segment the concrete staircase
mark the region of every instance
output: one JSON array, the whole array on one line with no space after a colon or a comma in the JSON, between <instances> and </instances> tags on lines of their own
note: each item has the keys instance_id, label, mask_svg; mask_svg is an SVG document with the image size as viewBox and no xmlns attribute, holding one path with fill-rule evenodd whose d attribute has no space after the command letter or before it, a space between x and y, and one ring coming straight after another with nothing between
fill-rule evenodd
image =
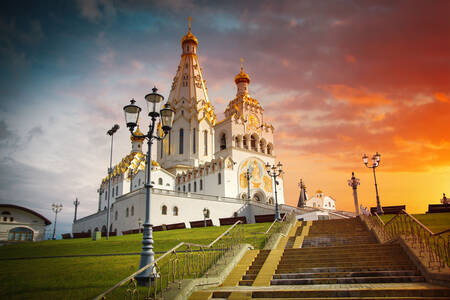
<instances>
[{"instance_id":1,"label":"concrete staircase","mask_svg":"<svg viewBox=\"0 0 450 300\"><path fill-rule=\"evenodd\" d=\"M189 299L193 300L208 299L450 299L450 289L427 283L417 268L398 244L379 244L358 218L307 222L298 222L292 227L287 236L281 239L275 250L256 250L250 258L244 259L237 271L233 271L221 286L209 288L193 293Z\"/></svg>"}]
</instances>

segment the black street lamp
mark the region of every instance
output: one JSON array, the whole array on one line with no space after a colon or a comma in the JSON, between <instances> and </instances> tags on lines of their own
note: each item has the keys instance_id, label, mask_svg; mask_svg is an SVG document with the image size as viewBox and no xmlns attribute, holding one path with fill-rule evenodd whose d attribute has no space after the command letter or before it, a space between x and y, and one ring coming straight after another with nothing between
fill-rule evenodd
<instances>
[{"instance_id":1,"label":"black street lamp","mask_svg":"<svg viewBox=\"0 0 450 300\"><path fill-rule=\"evenodd\" d=\"M364 163L366 167L371 168L372 168L374 177L375 187L376 192L377 210L377 214L381 215L382 214L384 213L382 207L380 203L377 185L375 170L380 164L380 156L381 156L377 151L376 154L372 156L372 164L370 167L368 164L368 157L365 153L364 156L362 158Z\"/></svg>"},{"instance_id":2,"label":"black street lamp","mask_svg":"<svg viewBox=\"0 0 450 300\"><path fill-rule=\"evenodd\" d=\"M204 227L208 227L207 226L206 218L208 217L208 212L209 212L207 208L205 208L203 209L204 221Z\"/></svg>"},{"instance_id":3,"label":"black street lamp","mask_svg":"<svg viewBox=\"0 0 450 300\"><path fill-rule=\"evenodd\" d=\"M109 239L109 235L110 225L109 226L110 220L110 207L111 187L112 167L112 162L113 142L113 136L117 131L120 128L118 124L115 124L111 129L107 131L107 135L111 136L110 157L110 164L108 170L108 181L107 202L107 212L106 237L107 241Z\"/></svg>"},{"instance_id":4,"label":"black street lamp","mask_svg":"<svg viewBox=\"0 0 450 300\"><path fill-rule=\"evenodd\" d=\"M174 111L167 102L160 111L159 108L165 97L157 93L157 89L155 86L152 90L153 92L145 96L148 108L148 114L151 118L148 134L142 135L135 135L134 130L139 119L139 115L142 109L133 103L137 102L133 98L130 104L124 107L125 118L127 126L134 137L147 139L148 145L146 161L146 180L145 184L146 192L145 220L143 226L143 232L142 249L139 269L140 269L154 262L152 227L153 226L150 222L150 213L151 181L150 177L151 173L151 149L154 139L159 140L163 140L168 134L172 127L174 116ZM149 268L135 276L140 285L144 285L148 283L150 278L155 277L154 268ZM159 116L163 132L163 136L154 135L156 125L156 121Z\"/></svg>"},{"instance_id":5,"label":"black street lamp","mask_svg":"<svg viewBox=\"0 0 450 300\"><path fill-rule=\"evenodd\" d=\"M80 202L77 197L76 199L73 203L75 207L74 220L74 224L77 219L77 209L80 203Z\"/></svg>"},{"instance_id":6,"label":"black street lamp","mask_svg":"<svg viewBox=\"0 0 450 300\"><path fill-rule=\"evenodd\" d=\"M56 240L56 228L57 218L57 214L62 210L63 206L62 204L54 204L56 203L52 204L52 210L55 214L55 219L54 224L52 240Z\"/></svg>"},{"instance_id":7,"label":"black street lamp","mask_svg":"<svg viewBox=\"0 0 450 300\"><path fill-rule=\"evenodd\" d=\"M246 174L248 189L247 200L250 201L251 199L251 194L250 196L251 189L250 185L251 173L253 170L254 169L250 166L249 166L246 172Z\"/></svg>"},{"instance_id":8,"label":"black street lamp","mask_svg":"<svg viewBox=\"0 0 450 300\"><path fill-rule=\"evenodd\" d=\"M352 172L352 176L350 180L348 180L348 185L353 188L353 193L355 209L356 216L358 216L360 215L358 201L357 190L357 186L360 185L360 179L359 179L354 176L354 172Z\"/></svg>"},{"instance_id":9,"label":"black street lamp","mask_svg":"<svg viewBox=\"0 0 450 300\"><path fill-rule=\"evenodd\" d=\"M278 181L275 179L278 177L283 173L282 166L282 164L280 162L276 165L272 165L272 166L268 163L266 163L265 167L267 172L270 177L272 177L275 183L274 185L275 187L275 218L276 220L280 220L279 210L278 206L277 193L277 189Z\"/></svg>"}]
</instances>

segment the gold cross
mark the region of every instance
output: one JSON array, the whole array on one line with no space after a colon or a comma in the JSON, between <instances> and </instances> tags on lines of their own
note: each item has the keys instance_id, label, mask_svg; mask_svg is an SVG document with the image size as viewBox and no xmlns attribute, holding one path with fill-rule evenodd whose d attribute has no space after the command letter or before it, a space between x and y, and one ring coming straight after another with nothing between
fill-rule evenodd
<instances>
[{"instance_id":1,"label":"gold cross","mask_svg":"<svg viewBox=\"0 0 450 300\"><path fill-rule=\"evenodd\" d=\"M243 67L244 59L242 58L240 58L241 64L241 71L243 71Z\"/></svg>"},{"instance_id":2,"label":"gold cross","mask_svg":"<svg viewBox=\"0 0 450 300\"><path fill-rule=\"evenodd\" d=\"M188 20L188 28L190 32L191 30L191 18L189 15Z\"/></svg>"}]
</instances>

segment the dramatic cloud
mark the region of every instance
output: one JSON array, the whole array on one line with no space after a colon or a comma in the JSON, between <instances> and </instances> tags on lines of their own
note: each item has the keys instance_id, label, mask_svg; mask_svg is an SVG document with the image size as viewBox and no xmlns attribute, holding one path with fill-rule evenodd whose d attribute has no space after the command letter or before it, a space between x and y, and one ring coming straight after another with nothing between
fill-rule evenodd
<instances>
[{"instance_id":1,"label":"dramatic cloud","mask_svg":"<svg viewBox=\"0 0 450 300\"><path fill-rule=\"evenodd\" d=\"M404 204L413 211L424 211L427 203L436 202L442 191L449 193L450 139L448 128L450 121L450 40L449 1L231 1L213 2L185 1L79 1L73 2L50 2L37 5L18 1L0 3L0 88L2 92L0 96L0 201L19 203L37 209L48 209L53 201L65 204L62 222L70 229L72 197L81 200L80 217L96 211L96 188L106 171L109 140L105 133L115 122L123 126L122 107L133 97L142 105L144 96L155 84L163 95L167 95L179 60L181 37L187 32L187 16L193 16L192 29L199 40L199 59L207 84L210 98L219 117L236 93L234 77L239 71L241 57L245 59L244 67L251 77L250 92L265 107L264 121L273 123L276 131L275 151L278 159L285 163L286 199L294 205L298 197L297 181L302 176L312 194L317 188L335 197L339 208L352 209L351 192L345 183L353 169L361 178L361 201L366 205L374 205L371 173L361 163L361 154L382 153L382 164L378 170L383 203ZM113 159L117 161L129 151L129 133L121 128L117 136ZM426 194L417 188L425 181L431 192ZM43 214L50 218L49 210Z\"/></svg>"}]
</instances>

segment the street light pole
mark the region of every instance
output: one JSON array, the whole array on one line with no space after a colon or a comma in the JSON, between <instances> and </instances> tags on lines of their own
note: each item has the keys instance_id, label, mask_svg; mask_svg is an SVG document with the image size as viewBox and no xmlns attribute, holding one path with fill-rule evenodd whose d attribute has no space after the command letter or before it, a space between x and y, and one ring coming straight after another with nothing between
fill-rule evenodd
<instances>
[{"instance_id":1,"label":"street light pole","mask_svg":"<svg viewBox=\"0 0 450 300\"><path fill-rule=\"evenodd\" d=\"M265 167L267 172L269 176L273 178L275 185L274 183L275 189L275 218L276 220L280 220L277 195L277 187L278 183L276 179L278 177L283 173L282 166L280 162L276 165L272 165L272 166L268 163L266 163Z\"/></svg>"},{"instance_id":2,"label":"street light pole","mask_svg":"<svg viewBox=\"0 0 450 300\"><path fill-rule=\"evenodd\" d=\"M350 180L348 180L348 185L353 188L353 193L355 209L356 216L358 216L360 215L358 203L357 188L358 185L360 185L360 180L354 176L354 172L352 172L352 176Z\"/></svg>"},{"instance_id":3,"label":"street light pole","mask_svg":"<svg viewBox=\"0 0 450 300\"><path fill-rule=\"evenodd\" d=\"M113 136L116 131L120 128L118 124L115 124L111 129L107 131L107 135L110 135L111 137L110 158L110 162L108 172L108 181L107 202L107 212L106 233L106 237L107 241L109 239L110 215L110 207L111 187L112 167L112 162L113 142Z\"/></svg>"},{"instance_id":4,"label":"street light pole","mask_svg":"<svg viewBox=\"0 0 450 300\"><path fill-rule=\"evenodd\" d=\"M77 200L79 199L77 197L76 199L73 203L75 207L74 220L74 224L77 219L77 211L78 205L81 203Z\"/></svg>"},{"instance_id":5,"label":"street light pole","mask_svg":"<svg viewBox=\"0 0 450 300\"><path fill-rule=\"evenodd\" d=\"M52 204L52 210L55 214L55 219L54 224L52 240L56 240L56 228L57 218L57 214L62 210L63 206L62 204L54 204L56 203Z\"/></svg>"},{"instance_id":6,"label":"street light pole","mask_svg":"<svg viewBox=\"0 0 450 300\"><path fill-rule=\"evenodd\" d=\"M151 181L150 177L151 173L151 149L154 139L161 141L167 136L172 127L174 115L174 111L169 104L165 104L163 109L159 110L159 107L164 98L163 96L157 93L157 89L155 86L152 90L153 92L145 96L151 120L148 133L144 135L135 135L134 130L139 119L139 115L142 109L133 103L137 102L133 99L124 108L126 123L132 135L137 138L147 138L148 144L146 163L146 180L145 184L146 192L146 199L145 220L143 225L144 229L143 232L142 249L139 269L140 269L154 262L152 227L150 220ZM149 284L149 280L155 276L154 267L147 269L136 276L136 279L140 285L145 285ZM163 136L154 135L156 120L160 116L163 132Z\"/></svg>"},{"instance_id":7,"label":"street light pole","mask_svg":"<svg viewBox=\"0 0 450 300\"><path fill-rule=\"evenodd\" d=\"M372 156L372 164L370 167L368 164L368 157L365 153L364 156L362 158L364 163L366 167L371 168L372 168L374 177L375 188L376 192L377 210L377 214L380 215L384 213L381 205L380 202L377 185L375 170L380 164L380 158L381 156L377 151L376 154Z\"/></svg>"}]
</instances>

